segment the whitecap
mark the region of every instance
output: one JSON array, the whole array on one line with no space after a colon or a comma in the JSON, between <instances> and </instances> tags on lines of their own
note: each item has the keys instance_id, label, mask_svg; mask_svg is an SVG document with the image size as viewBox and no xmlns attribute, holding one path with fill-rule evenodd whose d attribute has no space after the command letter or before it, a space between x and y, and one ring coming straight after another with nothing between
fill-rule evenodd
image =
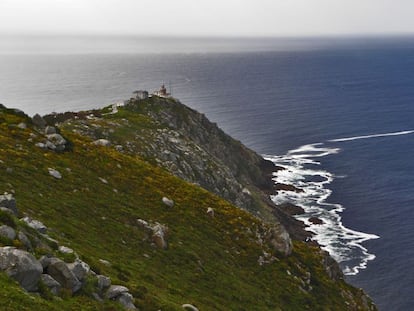
<instances>
[{"instance_id":1,"label":"whitecap","mask_svg":"<svg viewBox=\"0 0 414 311\"><path fill-rule=\"evenodd\" d=\"M358 140L363 139L367 139L384 137L395 136L405 135L412 134L414 133L414 130L404 130L406 131L392 132L388 133L384 133L368 135L356 136L352 137L340 138L329 140L329 142L342 142Z\"/></svg>"},{"instance_id":2,"label":"whitecap","mask_svg":"<svg viewBox=\"0 0 414 311\"><path fill-rule=\"evenodd\" d=\"M301 192L282 190L271 197L274 203L279 204L289 202L302 207L306 213L295 217L307 224L307 230L316 234L313 238L338 262L346 275L355 275L361 270L366 268L369 261L375 259L375 255L371 253L361 244L369 240L379 238L379 236L353 230L344 226L340 214L344 209L343 205L326 202L333 191L327 187L336 178L345 178L345 176L336 176L329 172L320 168L320 162L315 159L339 153L340 149L326 146L322 143L305 145L290 151L285 155L264 157L285 169L274 172L273 179L275 183L290 184L301 190ZM315 225L308 220L312 217L317 217L324 222L320 225ZM313 177L318 177L316 181L308 181ZM318 166L309 169L309 164Z\"/></svg>"}]
</instances>

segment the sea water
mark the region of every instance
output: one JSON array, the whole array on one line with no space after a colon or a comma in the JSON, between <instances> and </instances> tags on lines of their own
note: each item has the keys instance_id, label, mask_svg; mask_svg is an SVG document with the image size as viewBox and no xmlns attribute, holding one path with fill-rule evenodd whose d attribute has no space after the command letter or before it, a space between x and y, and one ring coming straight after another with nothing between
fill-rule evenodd
<instances>
[{"instance_id":1,"label":"sea water","mask_svg":"<svg viewBox=\"0 0 414 311\"><path fill-rule=\"evenodd\" d=\"M264 42L211 40L203 46L181 42L169 51L164 41L148 47L145 40L106 41L101 38L97 47L91 43L88 49L73 48L73 44L57 45L38 44L36 49L4 48L0 52L0 102L7 106L19 108L30 114L95 108L128 99L136 89L156 90L163 83L185 104L204 113L231 135L286 169L275 174L275 182L291 183L302 189L303 193L281 192L272 199L278 203L289 201L304 207L305 215L299 216L315 234L315 238L340 264L349 282L366 290L382 310L411 310L414 300L412 293L414 284L414 176L414 38L338 40L268 40ZM320 218L324 224L314 226L308 219L313 216Z\"/></svg>"}]
</instances>

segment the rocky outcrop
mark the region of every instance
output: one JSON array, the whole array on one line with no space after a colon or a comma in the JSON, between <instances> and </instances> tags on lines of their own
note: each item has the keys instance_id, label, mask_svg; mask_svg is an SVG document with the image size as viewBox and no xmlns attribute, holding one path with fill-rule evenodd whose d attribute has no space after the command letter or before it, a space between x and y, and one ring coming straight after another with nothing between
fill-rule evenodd
<instances>
[{"instance_id":1,"label":"rocky outcrop","mask_svg":"<svg viewBox=\"0 0 414 311\"><path fill-rule=\"evenodd\" d=\"M28 291L35 291L38 289L38 285L43 269L40 263L36 259L33 255L25 251L11 247L0 247L0 270L3 270L10 277L17 281L22 287Z\"/></svg>"},{"instance_id":2,"label":"rocky outcrop","mask_svg":"<svg viewBox=\"0 0 414 311\"><path fill-rule=\"evenodd\" d=\"M6 194L0 195L0 207L3 207L12 211L14 215L16 215L18 214L18 210L16 206L16 202L12 194L4 193Z\"/></svg>"}]
</instances>

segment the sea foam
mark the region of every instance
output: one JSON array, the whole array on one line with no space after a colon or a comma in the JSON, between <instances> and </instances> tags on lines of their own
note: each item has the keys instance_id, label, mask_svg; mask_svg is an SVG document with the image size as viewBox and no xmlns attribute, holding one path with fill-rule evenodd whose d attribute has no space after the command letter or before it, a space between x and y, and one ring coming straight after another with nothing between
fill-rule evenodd
<instances>
[{"instance_id":1,"label":"sea foam","mask_svg":"<svg viewBox=\"0 0 414 311\"><path fill-rule=\"evenodd\" d=\"M282 190L278 191L277 195L272 196L272 200L277 204L289 202L302 207L306 213L295 217L308 225L307 230L315 233L314 240L321 244L323 249L329 252L332 257L339 262L345 275L355 275L362 269L366 268L369 261L375 259L375 255L370 253L362 244L366 241L379 238L377 235L359 232L346 227L342 223L340 214L344 209L343 205L326 202L332 192L328 187L333 180L340 177L320 168L320 162L315 159L339 153L339 148L329 147L322 143L305 145L290 151L286 155L276 156L266 156L264 157L285 169L273 173L275 183L290 184L304 191L297 192ZM308 220L312 217L316 217L322 220L324 224L314 224ZM335 142L345 140L331 140Z\"/></svg>"}]
</instances>

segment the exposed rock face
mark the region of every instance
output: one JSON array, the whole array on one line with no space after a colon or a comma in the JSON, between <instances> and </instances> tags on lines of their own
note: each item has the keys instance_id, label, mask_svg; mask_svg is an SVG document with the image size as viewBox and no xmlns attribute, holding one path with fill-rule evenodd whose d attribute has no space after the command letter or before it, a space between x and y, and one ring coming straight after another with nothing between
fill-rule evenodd
<instances>
[{"instance_id":1,"label":"exposed rock face","mask_svg":"<svg viewBox=\"0 0 414 311\"><path fill-rule=\"evenodd\" d=\"M43 269L40 263L36 260L34 256L27 252L13 247L2 247L0 250L0 269L4 271L11 277L17 281L22 287L28 291L36 291L38 287L38 283L40 279Z\"/></svg>"}]
</instances>

